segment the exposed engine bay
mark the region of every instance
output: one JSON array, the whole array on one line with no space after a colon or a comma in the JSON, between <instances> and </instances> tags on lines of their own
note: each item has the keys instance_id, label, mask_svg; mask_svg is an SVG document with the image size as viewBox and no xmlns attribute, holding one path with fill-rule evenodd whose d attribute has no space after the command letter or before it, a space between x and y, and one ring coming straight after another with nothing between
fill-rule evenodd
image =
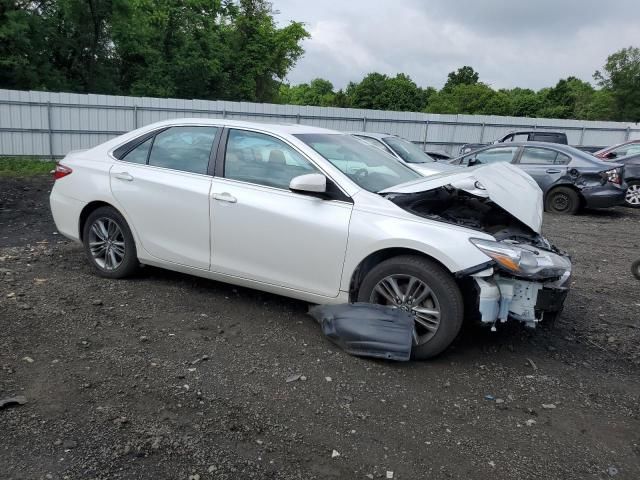
<instances>
[{"instance_id":1,"label":"exposed engine bay","mask_svg":"<svg viewBox=\"0 0 640 480\"><path fill-rule=\"evenodd\" d=\"M509 240L528 244L541 248L554 250L553 246L540 235L534 232L527 226L488 198L482 198L450 185L446 185L432 190L415 193L395 193L383 194L386 198L402 208L420 217L452 224L489 233L499 240Z\"/></svg>"}]
</instances>

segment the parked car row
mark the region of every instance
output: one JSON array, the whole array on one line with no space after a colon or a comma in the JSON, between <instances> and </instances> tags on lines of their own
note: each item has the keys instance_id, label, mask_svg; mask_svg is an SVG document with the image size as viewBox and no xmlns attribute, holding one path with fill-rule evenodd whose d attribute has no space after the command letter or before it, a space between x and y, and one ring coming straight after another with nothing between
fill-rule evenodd
<instances>
[{"instance_id":1,"label":"parked car row","mask_svg":"<svg viewBox=\"0 0 640 480\"><path fill-rule=\"evenodd\" d=\"M529 173L538 183L545 195L545 210L556 213L575 214L582 208L606 208L625 204L630 207L640 208L640 140L634 140L610 147L591 154L585 150L567 145L567 137L563 132L519 131L508 134L489 145L467 144L469 152L457 158L443 161L451 165L463 167L499 161L509 162ZM438 162L414 143L393 135L368 132L353 132L354 136L388 153L420 173L430 175L446 171L442 161Z\"/></svg>"}]
</instances>

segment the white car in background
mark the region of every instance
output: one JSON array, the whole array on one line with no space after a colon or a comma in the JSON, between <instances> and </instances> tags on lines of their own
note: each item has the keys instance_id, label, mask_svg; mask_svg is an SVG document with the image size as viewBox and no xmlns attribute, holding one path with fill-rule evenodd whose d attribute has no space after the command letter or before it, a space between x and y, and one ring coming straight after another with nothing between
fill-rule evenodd
<instances>
[{"instance_id":1,"label":"white car in background","mask_svg":"<svg viewBox=\"0 0 640 480\"><path fill-rule=\"evenodd\" d=\"M567 291L571 262L541 236L542 196L537 184L518 169L503 163L439 174L425 178L383 153L346 134L309 126L250 123L224 120L184 119L155 123L126 134L88 150L70 153L57 165L50 201L55 224L62 234L83 244L88 260L99 275L118 279L133 274L140 264L152 265L312 302L335 304L356 301L393 305L414 313L413 356L426 359L443 351L459 333L465 312L492 326L511 317L533 325L560 310Z\"/></svg>"},{"instance_id":2,"label":"white car in background","mask_svg":"<svg viewBox=\"0 0 640 480\"><path fill-rule=\"evenodd\" d=\"M460 168L450 164L438 162L414 143L395 135L381 133L367 132L351 132L351 135L391 155L403 163L425 176L429 176L434 174L453 171Z\"/></svg>"}]
</instances>

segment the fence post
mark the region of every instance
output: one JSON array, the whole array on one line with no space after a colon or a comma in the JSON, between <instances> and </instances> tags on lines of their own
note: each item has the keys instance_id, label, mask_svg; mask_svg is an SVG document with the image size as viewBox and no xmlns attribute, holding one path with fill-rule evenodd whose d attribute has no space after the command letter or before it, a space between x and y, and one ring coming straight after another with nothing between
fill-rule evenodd
<instances>
[{"instance_id":1,"label":"fence post","mask_svg":"<svg viewBox=\"0 0 640 480\"><path fill-rule=\"evenodd\" d=\"M53 146L53 136L52 121L51 102L47 102L47 118L48 136L48 140L49 154L52 161L56 159L54 157Z\"/></svg>"},{"instance_id":2,"label":"fence post","mask_svg":"<svg viewBox=\"0 0 640 480\"><path fill-rule=\"evenodd\" d=\"M485 127L485 122L482 122L481 128L480 137L479 143L483 143L484 139Z\"/></svg>"},{"instance_id":3,"label":"fence post","mask_svg":"<svg viewBox=\"0 0 640 480\"><path fill-rule=\"evenodd\" d=\"M630 137L630 126L627 126L626 131L625 137L625 141L629 141Z\"/></svg>"},{"instance_id":4,"label":"fence post","mask_svg":"<svg viewBox=\"0 0 640 480\"><path fill-rule=\"evenodd\" d=\"M296 115L296 123L299 124L300 124L300 115L298 112Z\"/></svg>"},{"instance_id":5,"label":"fence post","mask_svg":"<svg viewBox=\"0 0 640 480\"><path fill-rule=\"evenodd\" d=\"M222 110L222 118L225 119L227 114L226 108Z\"/></svg>"},{"instance_id":6,"label":"fence post","mask_svg":"<svg viewBox=\"0 0 640 480\"><path fill-rule=\"evenodd\" d=\"M138 127L138 109L137 105L134 105L133 109L134 121L134 129L137 129Z\"/></svg>"},{"instance_id":7,"label":"fence post","mask_svg":"<svg viewBox=\"0 0 640 480\"><path fill-rule=\"evenodd\" d=\"M427 139L429 126L429 122L428 118L425 122L425 128L423 142L423 150L426 150L427 143Z\"/></svg>"},{"instance_id":8,"label":"fence post","mask_svg":"<svg viewBox=\"0 0 640 480\"><path fill-rule=\"evenodd\" d=\"M367 118L365 117L363 117L363 132L366 132L367 122Z\"/></svg>"},{"instance_id":9,"label":"fence post","mask_svg":"<svg viewBox=\"0 0 640 480\"><path fill-rule=\"evenodd\" d=\"M581 146L584 144L584 139L586 127L583 126L581 132L579 143Z\"/></svg>"}]
</instances>

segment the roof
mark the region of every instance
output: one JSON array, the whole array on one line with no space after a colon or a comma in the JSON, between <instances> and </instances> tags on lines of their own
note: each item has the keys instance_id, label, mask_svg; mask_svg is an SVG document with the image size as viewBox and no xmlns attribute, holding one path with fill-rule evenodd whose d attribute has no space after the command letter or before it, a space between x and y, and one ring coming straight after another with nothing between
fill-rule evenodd
<instances>
[{"instance_id":1,"label":"roof","mask_svg":"<svg viewBox=\"0 0 640 480\"><path fill-rule=\"evenodd\" d=\"M212 125L223 125L231 127L260 128L274 133L289 134L316 133L342 133L332 130L308 125L298 124L285 124L231 120L223 118L178 118L158 122L144 127L146 128L153 127L153 128L178 124L184 125L185 124Z\"/></svg>"}]
</instances>

